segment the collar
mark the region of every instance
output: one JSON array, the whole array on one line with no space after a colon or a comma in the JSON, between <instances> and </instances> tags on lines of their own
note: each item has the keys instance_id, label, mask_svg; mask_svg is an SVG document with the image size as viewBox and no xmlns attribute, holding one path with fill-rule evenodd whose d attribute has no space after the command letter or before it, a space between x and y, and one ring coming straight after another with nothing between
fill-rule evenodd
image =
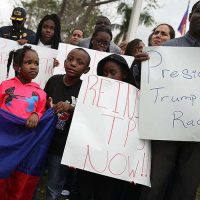
<instances>
[{"instance_id":1,"label":"collar","mask_svg":"<svg viewBox=\"0 0 200 200\"><path fill-rule=\"evenodd\" d=\"M190 31L188 31L185 36L185 37L188 41L191 45L192 44L193 47L200 47L200 42L194 37L188 32Z\"/></svg>"},{"instance_id":2,"label":"collar","mask_svg":"<svg viewBox=\"0 0 200 200\"><path fill-rule=\"evenodd\" d=\"M39 40L37 45L43 47L51 48L51 45L46 45L42 43L40 39Z\"/></svg>"},{"instance_id":3,"label":"collar","mask_svg":"<svg viewBox=\"0 0 200 200\"><path fill-rule=\"evenodd\" d=\"M41 88L40 87L37 83L33 82L31 82L24 84L20 81L18 77L14 76L16 77L14 77L9 80L12 80L19 84L28 86L32 86L37 88Z\"/></svg>"}]
</instances>

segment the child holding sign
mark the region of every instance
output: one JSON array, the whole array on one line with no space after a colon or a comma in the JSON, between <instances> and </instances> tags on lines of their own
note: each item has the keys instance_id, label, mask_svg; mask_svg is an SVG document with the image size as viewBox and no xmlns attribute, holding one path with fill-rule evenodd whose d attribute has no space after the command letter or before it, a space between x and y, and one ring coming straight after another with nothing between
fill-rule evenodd
<instances>
[{"instance_id":1,"label":"child holding sign","mask_svg":"<svg viewBox=\"0 0 200 200\"><path fill-rule=\"evenodd\" d=\"M62 75L56 75L50 78L46 84L45 89L47 96L52 98L54 112L59 115L54 137L49 149L48 162L48 171L47 194L47 199L59 199L62 190L64 185L67 174L69 174L69 167L61 164L61 161L70 126L74 109L82 81L80 80L81 75L86 73L89 71L90 57L88 53L84 49L80 48L75 48L69 52L66 59L64 63L66 74Z\"/></svg>"},{"instance_id":2,"label":"child holding sign","mask_svg":"<svg viewBox=\"0 0 200 200\"><path fill-rule=\"evenodd\" d=\"M102 76L121 81L128 83L133 85L133 78L131 75L129 67L126 61L122 56L115 54L111 54L103 59L98 63L97 70L97 75ZM124 181L106 177L102 176L98 180L101 187L107 183L107 182L110 184L106 185L107 189L106 190L110 192L109 197L109 199L122 200L134 199L138 199L139 195L139 186L135 186Z\"/></svg>"},{"instance_id":3,"label":"child holding sign","mask_svg":"<svg viewBox=\"0 0 200 200\"><path fill-rule=\"evenodd\" d=\"M134 185L124 181L101 175L85 171L78 170L78 189L79 199L86 200L92 199L99 200L112 200L110 199L118 200L122 200L135 199L139 196L139 192ZM129 67L126 61L122 56L115 54L111 54L100 61L97 66L97 75L102 76L121 81L131 84L133 83Z\"/></svg>"}]
</instances>

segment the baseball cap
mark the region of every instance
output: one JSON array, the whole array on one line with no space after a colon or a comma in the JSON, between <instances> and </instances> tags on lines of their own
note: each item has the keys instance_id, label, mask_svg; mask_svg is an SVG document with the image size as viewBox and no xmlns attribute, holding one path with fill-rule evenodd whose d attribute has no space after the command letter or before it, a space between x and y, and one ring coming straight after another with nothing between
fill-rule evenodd
<instances>
[{"instance_id":1,"label":"baseball cap","mask_svg":"<svg viewBox=\"0 0 200 200\"><path fill-rule=\"evenodd\" d=\"M13 20L19 21L23 21L26 17L26 12L23 8L19 7L17 7L13 9L12 15L10 19Z\"/></svg>"}]
</instances>

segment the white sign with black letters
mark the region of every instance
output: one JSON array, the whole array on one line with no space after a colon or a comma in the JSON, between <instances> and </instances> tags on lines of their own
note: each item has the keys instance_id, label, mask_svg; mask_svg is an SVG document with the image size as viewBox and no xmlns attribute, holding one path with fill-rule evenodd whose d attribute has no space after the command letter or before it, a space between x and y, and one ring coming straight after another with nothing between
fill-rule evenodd
<instances>
[{"instance_id":1,"label":"white sign with black letters","mask_svg":"<svg viewBox=\"0 0 200 200\"><path fill-rule=\"evenodd\" d=\"M200 141L200 61L200 48L184 47L152 47L147 49L150 59L142 64L142 78L141 83L139 128L140 138L144 139L163 140L186 141Z\"/></svg>"}]
</instances>

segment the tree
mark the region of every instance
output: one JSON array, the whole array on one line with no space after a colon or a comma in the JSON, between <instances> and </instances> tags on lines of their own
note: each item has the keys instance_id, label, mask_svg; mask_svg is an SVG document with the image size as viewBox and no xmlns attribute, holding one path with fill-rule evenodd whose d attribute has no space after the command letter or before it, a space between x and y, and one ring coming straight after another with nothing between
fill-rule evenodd
<instances>
[{"instance_id":1,"label":"tree","mask_svg":"<svg viewBox=\"0 0 200 200\"><path fill-rule=\"evenodd\" d=\"M116 43L119 43L119 41L123 41L126 40L129 24L130 19L132 10L132 7L127 4L128 3L123 2L119 4L117 12L118 12L118 14L122 15L123 19L122 24L114 24L113 27L120 30L118 34L116 35L115 40ZM154 18L151 16L150 11L153 9L159 8L159 6L157 0L146 0L146 5L140 15L139 24L143 24L146 26L150 26L154 24L155 22Z\"/></svg>"},{"instance_id":2,"label":"tree","mask_svg":"<svg viewBox=\"0 0 200 200\"><path fill-rule=\"evenodd\" d=\"M96 16L101 14L99 8L100 5L105 4L109 4L107 3L118 1L116 0L61 0L32 0L28 2L26 1L22 1L22 5L26 10L28 15L27 18L27 23L29 28L35 30L36 30L38 24L42 17L50 13L55 13L59 16L61 20L62 33L62 37L65 41L66 40L70 32L73 28L78 27L84 30L85 34L85 36L89 35L93 30L94 25L96 17Z\"/></svg>"}]
</instances>

